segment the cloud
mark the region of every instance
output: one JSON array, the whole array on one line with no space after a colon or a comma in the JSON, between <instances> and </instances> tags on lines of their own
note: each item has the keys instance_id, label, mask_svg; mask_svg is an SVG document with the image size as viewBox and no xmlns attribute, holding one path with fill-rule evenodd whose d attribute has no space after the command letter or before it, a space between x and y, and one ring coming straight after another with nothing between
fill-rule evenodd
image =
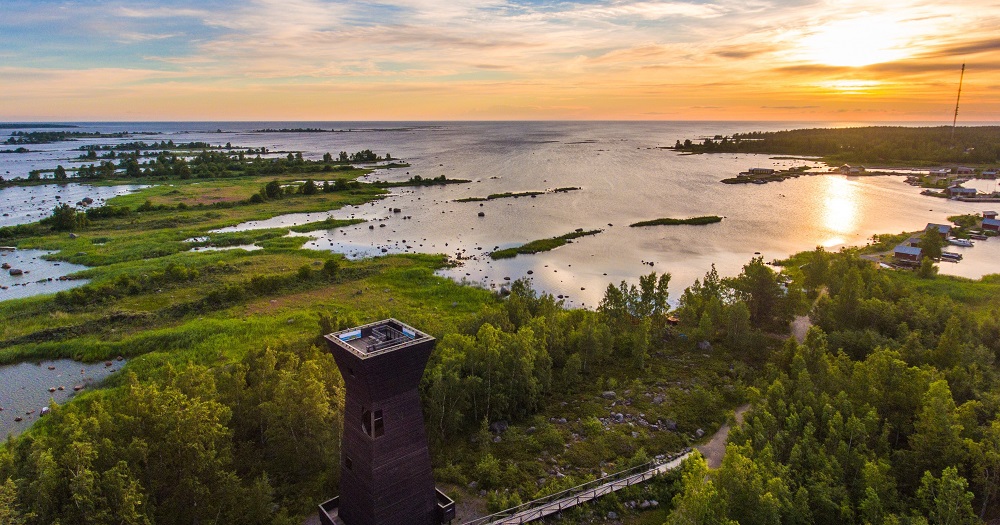
<instances>
[{"instance_id":1,"label":"cloud","mask_svg":"<svg viewBox=\"0 0 1000 525\"><path fill-rule=\"evenodd\" d=\"M823 82L877 80L880 104L930 104L953 90L958 65L966 60L978 86L1000 84L1000 39L992 33L1000 24L1000 5L983 5L982 0L950 0L946 5L928 0L754 0L738 3L703 0L563 0L556 2L509 0L383 0L377 3L322 0L248 0L238 4L219 0L98 0L68 4L71 9L18 0L19 9L8 11L0 22L0 43L6 66L44 66L56 71L46 81L67 84L49 87L37 72L0 79L8 100L0 109L28 101L75 92L80 100L102 100L126 92L179 101L184 93L225 93L222 103L239 100L248 106L291 93L316 105L348 93L355 108L380 112L389 99L425 105L428 112L447 111L447 115L471 115L474 108L515 107L519 115L576 116L589 110L640 116L649 112L683 116L738 107L757 116L770 111L784 119L788 111L829 109ZM888 49L902 53L884 62L862 67L830 66L836 61L803 53L803 42L833 26L836 44L851 40L852 21L874 17L895 38Z\"/></svg>"},{"instance_id":2,"label":"cloud","mask_svg":"<svg viewBox=\"0 0 1000 525\"><path fill-rule=\"evenodd\" d=\"M616 63L641 61L663 57L667 53L667 49L663 46L654 44L645 44L640 46L613 50L589 59L590 63Z\"/></svg>"},{"instance_id":3,"label":"cloud","mask_svg":"<svg viewBox=\"0 0 1000 525\"><path fill-rule=\"evenodd\" d=\"M818 64L802 64L775 68L773 71L780 73L831 77L850 76L854 77L875 76L882 78L889 76L900 76L930 73L958 73L961 64L956 62L947 62L916 60L899 61L883 63L860 67L833 66ZM981 72L1000 72L1000 61L995 62L978 62L969 65L968 70L974 69Z\"/></svg>"},{"instance_id":4,"label":"cloud","mask_svg":"<svg viewBox=\"0 0 1000 525\"><path fill-rule=\"evenodd\" d=\"M730 47L713 52L712 54L719 57L733 59L745 59L755 57L769 52L773 50L773 48L767 47L751 48L739 47Z\"/></svg>"},{"instance_id":5,"label":"cloud","mask_svg":"<svg viewBox=\"0 0 1000 525\"><path fill-rule=\"evenodd\" d=\"M730 10L719 5L708 3L703 4L684 2L653 2L614 2L609 5L596 5L592 7L572 11L567 15L576 18L637 18L647 20L656 20L674 17L707 18L714 18L726 14Z\"/></svg>"},{"instance_id":6,"label":"cloud","mask_svg":"<svg viewBox=\"0 0 1000 525\"><path fill-rule=\"evenodd\" d=\"M211 16L211 11L189 8L161 7L128 7L122 6L117 9L117 14L122 17L127 18L147 19L150 18L205 18Z\"/></svg>"},{"instance_id":7,"label":"cloud","mask_svg":"<svg viewBox=\"0 0 1000 525\"><path fill-rule=\"evenodd\" d=\"M122 31L117 34L117 41L123 43L134 43L168 39L177 37L182 35L175 33L160 34L152 33L146 33L126 31Z\"/></svg>"},{"instance_id":8,"label":"cloud","mask_svg":"<svg viewBox=\"0 0 1000 525\"><path fill-rule=\"evenodd\" d=\"M983 53L996 53L1000 54L1000 37L989 38L963 42L950 45L942 46L929 53L925 53L924 56L932 58L951 57L966 55L973 55Z\"/></svg>"}]
</instances>

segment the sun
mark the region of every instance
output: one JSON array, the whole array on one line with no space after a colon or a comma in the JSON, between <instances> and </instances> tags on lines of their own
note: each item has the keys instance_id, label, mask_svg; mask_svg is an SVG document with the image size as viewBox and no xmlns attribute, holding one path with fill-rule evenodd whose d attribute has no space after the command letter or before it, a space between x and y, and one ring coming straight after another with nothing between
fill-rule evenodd
<instances>
[{"instance_id":1,"label":"sun","mask_svg":"<svg viewBox=\"0 0 1000 525\"><path fill-rule=\"evenodd\" d=\"M829 23L799 40L798 58L811 62L832 66L859 67L906 58L910 53L907 49L907 43L913 35L907 34L907 28L901 23L885 15L871 15L863 14L857 17Z\"/></svg>"},{"instance_id":2,"label":"sun","mask_svg":"<svg viewBox=\"0 0 1000 525\"><path fill-rule=\"evenodd\" d=\"M885 82L870 80L843 79L839 80L822 81L815 85L831 93L849 95L857 95L870 94L877 88L886 86Z\"/></svg>"}]
</instances>

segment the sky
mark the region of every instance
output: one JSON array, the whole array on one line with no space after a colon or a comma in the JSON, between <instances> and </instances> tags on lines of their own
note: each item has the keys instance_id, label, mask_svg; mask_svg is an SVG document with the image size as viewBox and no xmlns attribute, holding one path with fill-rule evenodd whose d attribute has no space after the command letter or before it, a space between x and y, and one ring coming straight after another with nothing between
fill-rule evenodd
<instances>
[{"instance_id":1,"label":"sky","mask_svg":"<svg viewBox=\"0 0 1000 525\"><path fill-rule=\"evenodd\" d=\"M1000 0L796 0L682 1L387 0L383 2L350 2L323 0L76 0L0 0L0 121L143 120L677 120L926 121L952 122L962 63L966 64L959 123L1000 120Z\"/></svg>"}]
</instances>

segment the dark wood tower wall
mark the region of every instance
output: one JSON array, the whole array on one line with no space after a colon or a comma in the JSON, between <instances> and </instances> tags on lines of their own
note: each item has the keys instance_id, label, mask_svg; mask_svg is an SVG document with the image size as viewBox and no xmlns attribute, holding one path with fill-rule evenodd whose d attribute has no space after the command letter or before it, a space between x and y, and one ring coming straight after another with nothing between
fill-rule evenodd
<instances>
[{"instance_id":1,"label":"dark wood tower wall","mask_svg":"<svg viewBox=\"0 0 1000 525\"><path fill-rule=\"evenodd\" d=\"M398 524L431 525L437 523L437 505L431 464L419 395L418 386L435 341L430 337L395 350L362 358L328 336L328 344L344 379L346 390L342 448L339 517L347 525L394 525ZM367 430L363 424L365 413L374 414L381 410L382 422L381 436L372 428L370 415Z\"/></svg>"}]
</instances>

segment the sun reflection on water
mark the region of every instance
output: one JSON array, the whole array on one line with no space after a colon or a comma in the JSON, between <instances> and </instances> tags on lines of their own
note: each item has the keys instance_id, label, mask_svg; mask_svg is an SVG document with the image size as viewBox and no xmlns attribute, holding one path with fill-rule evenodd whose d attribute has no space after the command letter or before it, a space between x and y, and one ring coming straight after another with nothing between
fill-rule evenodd
<instances>
[{"instance_id":1,"label":"sun reflection on water","mask_svg":"<svg viewBox=\"0 0 1000 525\"><path fill-rule=\"evenodd\" d=\"M830 247L845 243L846 240L843 236L852 232L857 228L858 217L859 195L857 183L840 176L824 177L826 186L823 201L822 222L826 230L833 235L820 244L825 247Z\"/></svg>"}]
</instances>

